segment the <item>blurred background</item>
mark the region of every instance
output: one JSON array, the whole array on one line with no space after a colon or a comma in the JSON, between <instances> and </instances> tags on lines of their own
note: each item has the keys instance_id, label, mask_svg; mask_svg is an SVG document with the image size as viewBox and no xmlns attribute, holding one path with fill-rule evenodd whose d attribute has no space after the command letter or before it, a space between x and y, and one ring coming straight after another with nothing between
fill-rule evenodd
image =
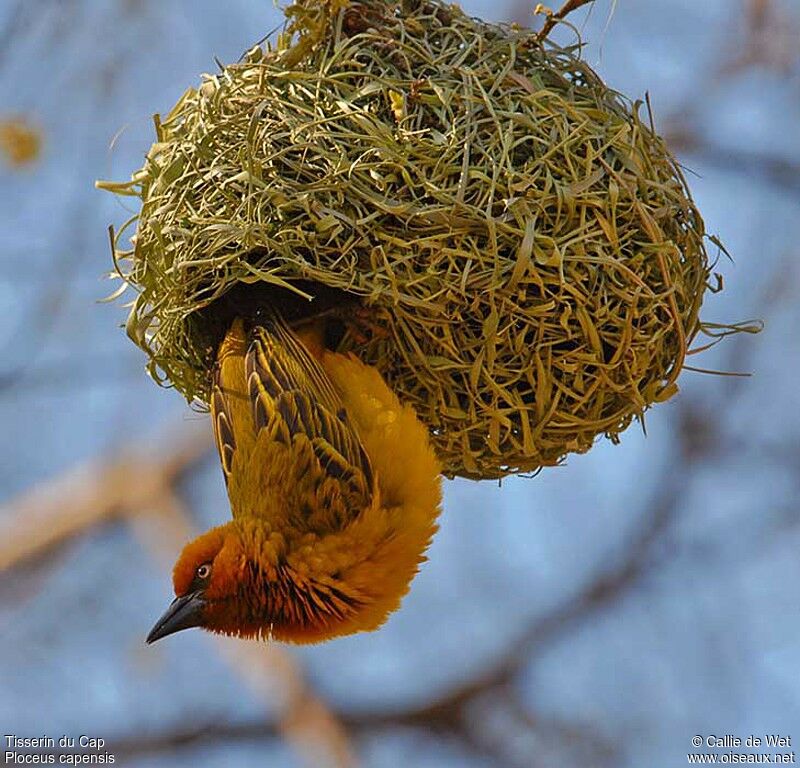
<instances>
[{"instance_id":1,"label":"blurred background","mask_svg":"<svg viewBox=\"0 0 800 768\"><path fill-rule=\"evenodd\" d=\"M685 764L693 735L779 733L800 738L800 397L800 7L796 0L600 0L570 16L588 42L585 55L611 85L632 97L650 96L659 128L690 172L689 181L710 232L720 235L735 260L720 259L726 290L706 300L707 321L765 320L765 333L734 337L690 361L700 368L753 374L747 378L684 372L679 396L647 414L647 437L634 425L618 447L605 443L535 477L494 483L448 482L441 529L404 605L379 632L305 648L250 644L189 631L147 648L142 640L171 595L170 566L185 538L229 515L207 418L145 377L142 354L124 337L120 304L97 304L116 287L100 278L111 266L107 228L134 214L123 202L93 188L95 178L126 180L152 142L152 113L166 112L198 75L232 59L280 23L281 13L267 0L1 0L0 19L0 420L4 437L0 475L0 725L1 734L98 737L123 766L415 766L523 768L589 766L673 768ZM465 9L490 20L534 24L533 0L468 0Z\"/></svg>"}]
</instances>

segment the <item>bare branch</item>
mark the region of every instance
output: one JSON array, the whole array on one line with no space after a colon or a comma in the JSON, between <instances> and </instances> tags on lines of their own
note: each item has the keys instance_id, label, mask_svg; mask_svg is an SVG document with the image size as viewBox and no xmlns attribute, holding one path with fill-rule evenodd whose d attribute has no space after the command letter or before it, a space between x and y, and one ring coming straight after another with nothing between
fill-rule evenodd
<instances>
[{"instance_id":1,"label":"bare branch","mask_svg":"<svg viewBox=\"0 0 800 768\"><path fill-rule=\"evenodd\" d=\"M547 17L542 29L535 36L538 41L543 41L556 25L558 22L563 20L569 14L594 1L595 0L566 0L558 12L554 12L540 3L535 7L534 14L544 13Z\"/></svg>"}]
</instances>

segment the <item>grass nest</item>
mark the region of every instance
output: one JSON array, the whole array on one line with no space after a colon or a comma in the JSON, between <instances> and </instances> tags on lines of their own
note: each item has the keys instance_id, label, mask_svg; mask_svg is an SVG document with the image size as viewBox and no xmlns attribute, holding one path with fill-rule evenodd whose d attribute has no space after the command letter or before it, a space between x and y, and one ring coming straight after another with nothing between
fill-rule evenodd
<instances>
[{"instance_id":1,"label":"grass nest","mask_svg":"<svg viewBox=\"0 0 800 768\"><path fill-rule=\"evenodd\" d=\"M358 305L351 317L370 318L360 329L346 322L334 343L373 365L428 426L447 474L491 479L558 463L567 453L587 451L599 434L615 438L651 405L673 395L688 347L701 328L698 311L711 274L703 222L675 160L639 107L605 85L574 48L563 49L523 28L487 24L437 0L301 1L288 9L288 24L275 43L259 46L187 91L165 118L155 118L157 139L130 182L103 186L141 199L140 213L114 237L117 271L135 292L128 323L129 336L148 354L150 374L199 404L206 402L216 346L232 314L257 315L259 307L292 297L309 311Z\"/></svg>"}]
</instances>

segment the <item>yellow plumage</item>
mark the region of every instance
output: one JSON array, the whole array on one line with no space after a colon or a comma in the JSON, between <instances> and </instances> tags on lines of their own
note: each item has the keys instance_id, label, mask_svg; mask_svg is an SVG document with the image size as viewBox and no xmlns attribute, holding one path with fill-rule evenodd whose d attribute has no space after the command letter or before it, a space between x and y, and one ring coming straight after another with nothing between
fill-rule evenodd
<instances>
[{"instance_id":1,"label":"yellow plumage","mask_svg":"<svg viewBox=\"0 0 800 768\"><path fill-rule=\"evenodd\" d=\"M323 349L318 326L310 325L295 334L276 316L247 330L241 320L235 321L219 349L211 400L213 426L229 495L233 520L188 544L175 567L176 604L190 595L203 606L179 627L196 626L245 637L265 635L294 642L311 642L379 627L405 594L435 530L440 506L440 468L425 430L410 407L401 405L377 371L354 358Z\"/></svg>"}]
</instances>

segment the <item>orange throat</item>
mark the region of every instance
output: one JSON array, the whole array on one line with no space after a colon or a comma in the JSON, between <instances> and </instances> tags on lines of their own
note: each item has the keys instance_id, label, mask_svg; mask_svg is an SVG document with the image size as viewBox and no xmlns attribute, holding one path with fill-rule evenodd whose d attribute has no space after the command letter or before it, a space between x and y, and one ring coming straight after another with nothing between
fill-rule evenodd
<instances>
[{"instance_id":1,"label":"orange throat","mask_svg":"<svg viewBox=\"0 0 800 768\"><path fill-rule=\"evenodd\" d=\"M348 592L345 587L332 579L316 580L302 577L286 566L279 566L268 573L259 568L254 561L249 561L241 573L243 577L233 595L209 601L206 610L205 628L214 632L250 639L261 639L300 643L318 642L355 630L350 628L362 605L362 599Z\"/></svg>"}]
</instances>

